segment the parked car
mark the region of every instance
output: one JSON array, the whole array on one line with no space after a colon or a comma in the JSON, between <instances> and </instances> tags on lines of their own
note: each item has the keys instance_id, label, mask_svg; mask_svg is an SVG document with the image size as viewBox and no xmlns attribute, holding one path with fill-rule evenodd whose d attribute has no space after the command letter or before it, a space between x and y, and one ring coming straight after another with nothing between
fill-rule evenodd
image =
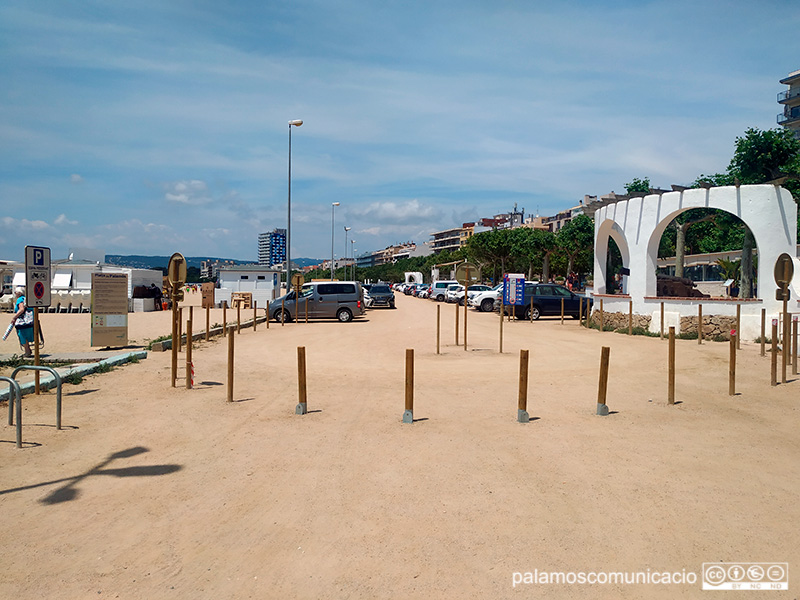
<instances>
[{"instance_id":1,"label":"parked car","mask_svg":"<svg viewBox=\"0 0 800 600\"><path fill-rule=\"evenodd\" d=\"M580 310L580 302L583 298L584 311L592 306L592 299L581 296L572 292L563 286L554 284L547 284L525 283L524 305L514 305L506 307L517 319L535 320L542 316L561 315L561 301L564 300L564 315L578 319Z\"/></svg>"},{"instance_id":2,"label":"parked car","mask_svg":"<svg viewBox=\"0 0 800 600\"><path fill-rule=\"evenodd\" d=\"M467 299L473 298L479 294L487 291L491 291L492 288L489 286L481 284L475 284L470 286L467 290ZM455 296L455 300L460 306L464 306L464 293L463 286L460 286L460 289L456 291Z\"/></svg>"},{"instance_id":3,"label":"parked car","mask_svg":"<svg viewBox=\"0 0 800 600\"><path fill-rule=\"evenodd\" d=\"M389 285L380 283L372 285L370 289L369 296L370 300L369 307L385 306L394 309L395 307L395 296Z\"/></svg>"},{"instance_id":4,"label":"parked car","mask_svg":"<svg viewBox=\"0 0 800 600\"><path fill-rule=\"evenodd\" d=\"M365 305L363 295L363 290L359 282L313 282L303 285L298 298L293 290L269 304L269 316L278 321L290 321L304 314L307 306L309 318L336 318L341 322L349 322L355 317L363 316L365 312Z\"/></svg>"},{"instance_id":5,"label":"parked car","mask_svg":"<svg viewBox=\"0 0 800 600\"><path fill-rule=\"evenodd\" d=\"M458 284L458 282L453 280L439 280L441 281L436 281L431 284L431 290L429 296L430 299L440 302L445 300L446 291L449 285L454 284Z\"/></svg>"},{"instance_id":6,"label":"parked car","mask_svg":"<svg viewBox=\"0 0 800 600\"><path fill-rule=\"evenodd\" d=\"M429 298L430 293L431 289L431 286L427 284L424 284L422 289L419 293L419 297L422 298Z\"/></svg>"},{"instance_id":7,"label":"parked car","mask_svg":"<svg viewBox=\"0 0 800 600\"><path fill-rule=\"evenodd\" d=\"M459 284L452 284L447 287L445 294L445 302L449 303L456 302L456 295L459 291L463 292L463 286Z\"/></svg>"},{"instance_id":8,"label":"parked car","mask_svg":"<svg viewBox=\"0 0 800 600\"><path fill-rule=\"evenodd\" d=\"M491 312L494 308L495 301L497 300L502 292L503 284L501 283L486 291L481 292L473 296L468 296L468 304L481 312Z\"/></svg>"}]
</instances>

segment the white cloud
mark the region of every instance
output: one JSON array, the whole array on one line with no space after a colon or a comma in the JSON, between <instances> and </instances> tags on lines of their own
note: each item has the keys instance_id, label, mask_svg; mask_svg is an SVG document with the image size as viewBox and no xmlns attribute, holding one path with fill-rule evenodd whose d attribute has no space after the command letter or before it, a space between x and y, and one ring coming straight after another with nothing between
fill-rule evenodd
<instances>
[{"instance_id":1,"label":"white cloud","mask_svg":"<svg viewBox=\"0 0 800 600\"><path fill-rule=\"evenodd\" d=\"M79 184L83 183L84 180L82 176L78 174L73 174L71 175L70 176L70 182L74 184Z\"/></svg>"},{"instance_id":2,"label":"white cloud","mask_svg":"<svg viewBox=\"0 0 800 600\"><path fill-rule=\"evenodd\" d=\"M423 205L417 198L406 202L384 201L373 202L364 207L356 207L348 210L348 214L363 220L368 220L375 223L399 225L431 220L441 216L440 210L430 205Z\"/></svg>"},{"instance_id":3,"label":"white cloud","mask_svg":"<svg viewBox=\"0 0 800 600\"><path fill-rule=\"evenodd\" d=\"M6 216L1 219L3 223L6 227L26 231L40 231L50 229L50 225L44 221L40 220L17 219Z\"/></svg>"},{"instance_id":4,"label":"white cloud","mask_svg":"<svg viewBox=\"0 0 800 600\"><path fill-rule=\"evenodd\" d=\"M62 213L54 221L54 225L77 225L79 221L69 220L66 215Z\"/></svg>"},{"instance_id":5,"label":"white cloud","mask_svg":"<svg viewBox=\"0 0 800 600\"><path fill-rule=\"evenodd\" d=\"M166 182L162 184L165 194L165 198L168 202L180 204L193 205L201 205L210 203L211 199L208 193L208 187L205 181L199 180L180 180L182 181Z\"/></svg>"}]
</instances>

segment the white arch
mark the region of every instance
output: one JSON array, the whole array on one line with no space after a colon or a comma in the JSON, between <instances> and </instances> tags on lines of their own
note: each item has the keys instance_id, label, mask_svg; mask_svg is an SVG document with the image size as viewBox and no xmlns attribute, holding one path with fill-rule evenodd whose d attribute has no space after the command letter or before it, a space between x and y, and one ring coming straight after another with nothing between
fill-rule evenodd
<instances>
[{"instance_id":1,"label":"white arch","mask_svg":"<svg viewBox=\"0 0 800 600\"><path fill-rule=\"evenodd\" d=\"M765 308L772 314L781 307L774 297L775 284L772 280L772 267L781 253L796 254L796 235L797 207L790 193L779 186L765 184L739 187L731 186L688 190L628 199L601 207L595 212L595 293L605 293L605 258L607 250L607 238L611 231L620 230L630 249L630 271L628 291L634 303L634 309L646 314L651 307L645 305L644 298L656 296L656 258L661 236L667 225L680 213L693 208L708 208L724 210L740 218L752 230L759 253L758 294L761 301L755 309ZM608 225L608 220L617 226Z\"/></svg>"},{"instance_id":2,"label":"white arch","mask_svg":"<svg viewBox=\"0 0 800 600\"><path fill-rule=\"evenodd\" d=\"M613 219L607 219L601 223L596 224L595 244L594 285L594 289L597 293L602 294L606 293L607 285L607 276L606 267L607 263L608 241L609 237L613 239L620 250L622 257L623 267L630 268L630 251L627 239L623 230ZM627 293L628 282L626 277L623 281L623 292Z\"/></svg>"}]
</instances>

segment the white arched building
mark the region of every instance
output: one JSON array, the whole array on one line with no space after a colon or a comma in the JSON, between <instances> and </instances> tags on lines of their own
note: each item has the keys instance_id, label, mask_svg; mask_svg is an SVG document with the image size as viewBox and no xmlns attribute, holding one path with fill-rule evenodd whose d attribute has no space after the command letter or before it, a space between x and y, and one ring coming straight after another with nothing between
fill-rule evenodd
<instances>
[{"instance_id":1,"label":"white arched building","mask_svg":"<svg viewBox=\"0 0 800 600\"><path fill-rule=\"evenodd\" d=\"M702 301L704 314L735 315L737 305L741 306L743 339L753 339L760 335L761 308L766 309L767 318L776 318L783 304L775 299L776 284L773 279L773 267L780 254L786 253L794 258L795 266L791 306L796 306L800 263L795 259L796 249L797 208L790 192L777 185L764 184L690 189L623 199L606 204L595 211L594 309L598 309L598 299L604 299L604 311L628 313L631 300L634 314L652 316L651 331L660 328L660 302L665 303L665 326L680 327L680 317L697 316L697 303ZM753 232L758 253L757 298L745 300L726 298L657 298L656 285L656 260L661 237L669 223L683 212L695 208L707 208L723 210L740 218ZM606 295L606 262L609 237L613 238L622 253L623 266L630 270L630 275L623 278L623 295Z\"/></svg>"}]
</instances>

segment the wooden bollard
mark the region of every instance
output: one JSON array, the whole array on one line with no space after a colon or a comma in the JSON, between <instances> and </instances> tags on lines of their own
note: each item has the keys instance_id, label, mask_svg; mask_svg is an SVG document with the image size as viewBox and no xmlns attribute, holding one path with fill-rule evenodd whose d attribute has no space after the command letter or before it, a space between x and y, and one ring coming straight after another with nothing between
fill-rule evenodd
<instances>
[{"instance_id":1,"label":"wooden bollard","mask_svg":"<svg viewBox=\"0 0 800 600\"><path fill-rule=\"evenodd\" d=\"M601 347L601 355L599 381L598 388L597 409L596 414L600 416L606 416L610 413L606 403L607 397L608 373L609 366L610 348L608 347Z\"/></svg>"},{"instance_id":2,"label":"wooden bollard","mask_svg":"<svg viewBox=\"0 0 800 600\"><path fill-rule=\"evenodd\" d=\"M530 322L533 323L533 312L534 300L533 295L531 295L530 306Z\"/></svg>"},{"instance_id":3,"label":"wooden bollard","mask_svg":"<svg viewBox=\"0 0 800 600\"><path fill-rule=\"evenodd\" d=\"M771 350L772 354L771 359L771 386L777 386L777 350L778 328L778 319L772 319L772 331Z\"/></svg>"},{"instance_id":4,"label":"wooden bollard","mask_svg":"<svg viewBox=\"0 0 800 600\"><path fill-rule=\"evenodd\" d=\"M241 330L241 307L242 303L241 301L237 303L237 323L236 330L237 334L240 334Z\"/></svg>"},{"instance_id":5,"label":"wooden bollard","mask_svg":"<svg viewBox=\"0 0 800 600\"><path fill-rule=\"evenodd\" d=\"M671 405L675 404L675 327L670 326L669 331L668 367L668 403Z\"/></svg>"},{"instance_id":6,"label":"wooden bollard","mask_svg":"<svg viewBox=\"0 0 800 600\"><path fill-rule=\"evenodd\" d=\"M210 337L210 305L206 304L206 316L205 337L205 341L209 341Z\"/></svg>"},{"instance_id":7,"label":"wooden bollard","mask_svg":"<svg viewBox=\"0 0 800 600\"><path fill-rule=\"evenodd\" d=\"M792 323L792 353L791 357L792 363L792 374L797 376L798 372L798 317L794 315Z\"/></svg>"},{"instance_id":8,"label":"wooden bollard","mask_svg":"<svg viewBox=\"0 0 800 600\"><path fill-rule=\"evenodd\" d=\"M306 369L306 362L305 347L299 346L297 350L298 378L298 391L299 401L295 413L301 415L307 414L307 392Z\"/></svg>"},{"instance_id":9,"label":"wooden bollard","mask_svg":"<svg viewBox=\"0 0 800 600\"><path fill-rule=\"evenodd\" d=\"M564 321L564 299L562 296L561 301L561 316L560 314L561 320L561 325L563 325Z\"/></svg>"},{"instance_id":10,"label":"wooden bollard","mask_svg":"<svg viewBox=\"0 0 800 600\"><path fill-rule=\"evenodd\" d=\"M664 312L664 304L663 300L660 304L660 339L664 340L664 327L665 323Z\"/></svg>"},{"instance_id":11,"label":"wooden bollard","mask_svg":"<svg viewBox=\"0 0 800 600\"><path fill-rule=\"evenodd\" d=\"M257 301L253 301L253 329L254 333L256 331L257 323Z\"/></svg>"},{"instance_id":12,"label":"wooden bollard","mask_svg":"<svg viewBox=\"0 0 800 600\"><path fill-rule=\"evenodd\" d=\"M730 337L729 362L729 396L735 396L736 359L737 346L736 341L738 334L737 330L732 330Z\"/></svg>"},{"instance_id":13,"label":"wooden bollard","mask_svg":"<svg viewBox=\"0 0 800 600\"><path fill-rule=\"evenodd\" d=\"M789 356L791 347L790 323L786 300L784 302L783 315L782 340L781 383L787 383L787 372L789 360Z\"/></svg>"},{"instance_id":14,"label":"wooden bollard","mask_svg":"<svg viewBox=\"0 0 800 600\"><path fill-rule=\"evenodd\" d=\"M176 388L178 356L178 313L177 306L173 295L171 314L172 323L171 340L171 386Z\"/></svg>"},{"instance_id":15,"label":"wooden bollard","mask_svg":"<svg viewBox=\"0 0 800 600\"><path fill-rule=\"evenodd\" d=\"M223 332L223 336L224 338L227 334L227 301L223 301L222 303L223 313L223 321L222 326Z\"/></svg>"},{"instance_id":16,"label":"wooden bollard","mask_svg":"<svg viewBox=\"0 0 800 600\"><path fill-rule=\"evenodd\" d=\"M504 310L504 303L501 297L500 310L499 312L500 316L499 343L499 353L502 354L503 352L503 332Z\"/></svg>"},{"instance_id":17,"label":"wooden bollard","mask_svg":"<svg viewBox=\"0 0 800 600\"><path fill-rule=\"evenodd\" d=\"M403 423L413 423L414 386L414 349L406 349L405 360L405 408L402 419Z\"/></svg>"},{"instance_id":18,"label":"wooden bollard","mask_svg":"<svg viewBox=\"0 0 800 600\"><path fill-rule=\"evenodd\" d=\"M765 356L766 352L765 348L766 344L765 338L766 334L766 309L762 308L761 311L761 357Z\"/></svg>"},{"instance_id":19,"label":"wooden bollard","mask_svg":"<svg viewBox=\"0 0 800 600\"><path fill-rule=\"evenodd\" d=\"M518 422L527 424L530 420L527 410L528 371L529 371L529 350L520 350L519 382L518 397Z\"/></svg>"},{"instance_id":20,"label":"wooden bollard","mask_svg":"<svg viewBox=\"0 0 800 600\"><path fill-rule=\"evenodd\" d=\"M702 304L698 302L698 345L702 344L703 338L703 323L702 308Z\"/></svg>"},{"instance_id":21,"label":"wooden bollard","mask_svg":"<svg viewBox=\"0 0 800 600\"><path fill-rule=\"evenodd\" d=\"M632 303L633 305L632 300L629 300L629 311L628 336L632 335L633 322Z\"/></svg>"},{"instance_id":22,"label":"wooden bollard","mask_svg":"<svg viewBox=\"0 0 800 600\"><path fill-rule=\"evenodd\" d=\"M440 336L441 314L441 306L437 305L436 333L436 355L440 354Z\"/></svg>"},{"instance_id":23,"label":"wooden bollard","mask_svg":"<svg viewBox=\"0 0 800 600\"><path fill-rule=\"evenodd\" d=\"M739 334L741 331L741 305L737 304L736 309L736 328L735 330L737 334L736 339L737 346L737 350L740 349L740 341L741 337Z\"/></svg>"},{"instance_id":24,"label":"wooden bollard","mask_svg":"<svg viewBox=\"0 0 800 600\"><path fill-rule=\"evenodd\" d=\"M309 323L308 322L308 304L309 300L307 297L305 300L305 324Z\"/></svg>"},{"instance_id":25,"label":"wooden bollard","mask_svg":"<svg viewBox=\"0 0 800 600\"><path fill-rule=\"evenodd\" d=\"M283 327L285 324L286 319L285 312L285 298L284 296L281 300L281 326Z\"/></svg>"},{"instance_id":26,"label":"wooden bollard","mask_svg":"<svg viewBox=\"0 0 800 600\"><path fill-rule=\"evenodd\" d=\"M604 311L603 300L601 297L600 302L600 331L603 332L604 330Z\"/></svg>"},{"instance_id":27,"label":"wooden bollard","mask_svg":"<svg viewBox=\"0 0 800 600\"><path fill-rule=\"evenodd\" d=\"M467 343L467 336L468 328L467 324L468 318L468 305L467 298L468 300L467 290L467 286L465 286L464 307L464 328L463 333L464 349L466 352L468 348Z\"/></svg>"},{"instance_id":28,"label":"wooden bollard","mask_svg":"<svg viewBox=\"0 0 800 600\"><path fill-rule=\"evenodd\" d=\"M583 298L579 296L579 326L582 326L583 316ZM533 295L531 298L531 307L533 304ZM531 309L531 314L532 312L532 307Z\"/></svg>"},{"instance_id":29,"label":"wooden bollard","mask_svg":"<svg viewBox=\"0 0 800 600\"><path fill-rule=\"evenodd\" d=\"M178 330L177 349L178 353L182 351L183 322L182 320L183 308L184 307L180 307L178 313Z\"/></svg>"},{"instance_id":30,"label":"wooden bollard","mask_svg":"<svg viewBox=\"0 0 800 600\"><path fill-rule=\"evenodd\" d=\"M192 352L193 348L192 331L192 320L191 318L187 321L186 330L187 339L186 344L186 363L185 367L186 371L185 376L185 385L186 389L192 389L193 385L192 368L193 370L192 361Z\"/></svg>"},{"instance_id":31,"label":"wooden bollard","mask_svg":"<svg viewBox=\"0 0 800 600\"><path fill-rule=\"evenodd\" d=\"M455 306L455 345L459 347L459 308L457 304Z\"/></svg>"},{"instance_id":32,"label":"wooden bollard","mask_svg":"<svg viewBox=\"0 0 800 600\"><path fill-rule=\"evenodd\" d=\"M232 326L228 332L228 361L227 384L227 402L233 402L234 378L234 341L233 328Z\"/></svg>"}]
</instances>

